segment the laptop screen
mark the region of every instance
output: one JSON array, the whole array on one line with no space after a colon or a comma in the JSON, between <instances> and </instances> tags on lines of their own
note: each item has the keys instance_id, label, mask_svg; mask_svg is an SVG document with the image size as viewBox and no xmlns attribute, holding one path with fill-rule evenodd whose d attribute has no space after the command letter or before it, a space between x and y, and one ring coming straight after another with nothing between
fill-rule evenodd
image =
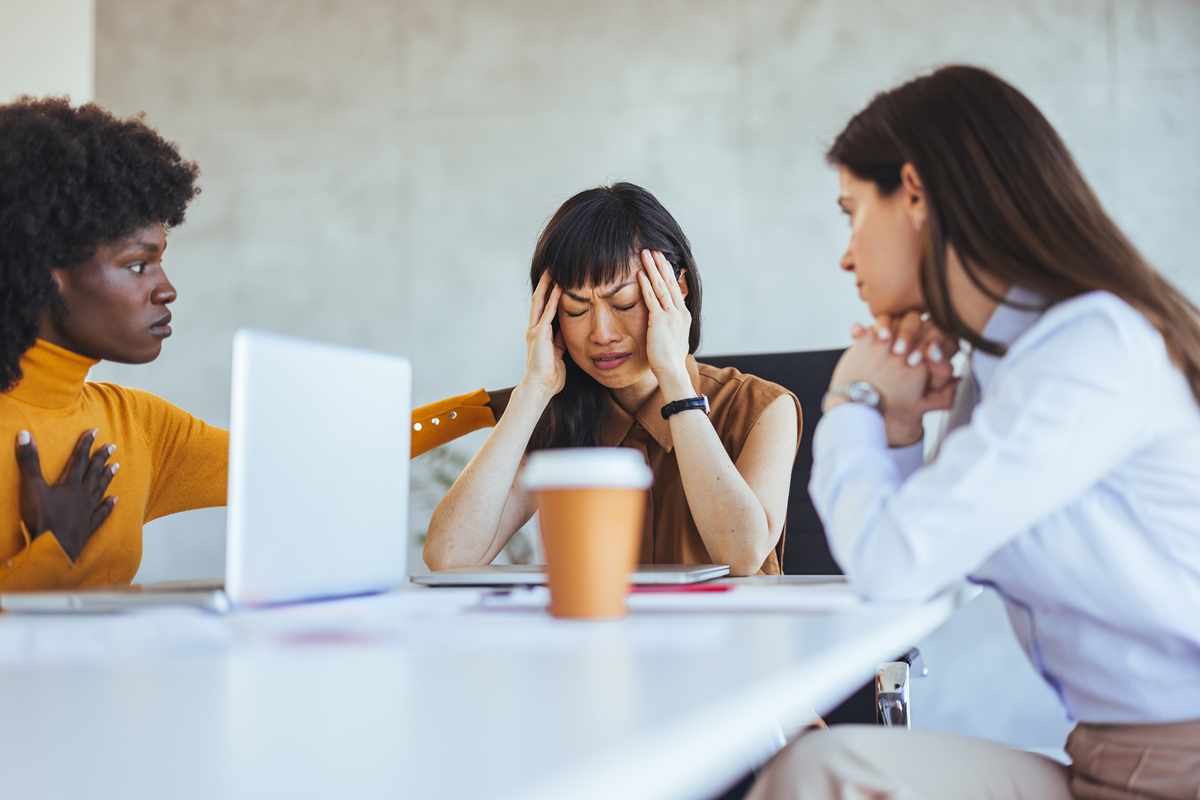
<instances>
[{"instance_id":1,"label":"laptop screen","mask_svg":"<svg viewBox=\"0 0 1200 800\"><path fill-rule=\"evenodd\" d=\"M403 357L242 328L234 336L225 590L235 605L260 605L387 590L406 581L411 400L411 366Z\"/></svg>"}]
</instances>

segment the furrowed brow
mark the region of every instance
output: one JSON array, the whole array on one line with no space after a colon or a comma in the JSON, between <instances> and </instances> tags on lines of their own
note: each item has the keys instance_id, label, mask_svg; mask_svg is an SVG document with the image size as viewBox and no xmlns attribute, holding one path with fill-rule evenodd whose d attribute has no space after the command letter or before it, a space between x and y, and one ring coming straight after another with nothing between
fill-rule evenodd
<instances>
[{"instance_id":1,"label":"furrowed brow","mask_svg":"<svg viewBox=\"0 0 1200 800\"><path fill-rule=\"evenodd\" d=\"M601 299L609 299L613 297L623 289L636 283L636 278L625 282L600 295ZM591 299L580 296L568 290L563 290L564 294L576 301L582 303L590 303Z\"/></svg>"},{"instance_id":2,"label":"furrowed brow","mask_svg":"<svg viewBox=\"0 0 1200 800\"><path fill-rule=\"evenodd\" d=\"M632 279L616 287L602 295L603 299L610 299L623 289L631 285L636 282L636 279Z\"/></svg>"}]
</instances>

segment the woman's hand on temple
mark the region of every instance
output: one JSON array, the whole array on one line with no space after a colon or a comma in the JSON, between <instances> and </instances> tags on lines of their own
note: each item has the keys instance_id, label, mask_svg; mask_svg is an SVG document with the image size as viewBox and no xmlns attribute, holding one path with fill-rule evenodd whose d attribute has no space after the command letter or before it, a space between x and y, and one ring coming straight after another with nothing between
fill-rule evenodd
<instances>
[{"instance_id":1,"label":"woman's hand on temple","mask_svg":"<svg viewBox=\"0 0 1200 800\"><path fill-rule=\"evenodd\" d=\"M21 478L20 501L22 520L30 534L34 538L48 531L52 532L67 555L74 562L92 535L107 519L117 501L117 496L103 497L118 468L118 464L106 465L107 460L115 450L115 445L105 444L89 457L89 452L98 432L93 429L81 435L56 484L49 485L43 476L36 442L29 432L23 431L17 436L16 455Z\"/></svg>"},{"instance_id":2,"label":"woman's hand on temple","mask_svg":"<svg viewBox=\"0 0 1200 800\"><path fill-rule=\"evenodd\" d=\"M641 250L642 270L636 274L648 312L647 356L651 370L668 400L683 399L695 395L686 367L692 318L689 310L686 306L683 291L671 265L660 251Z\"/></svg>"},{"instance_id":3,"label":"woman's hand on temple","mask_svg":"<svg viewBox=\"0 0 1200 800\"><path fill-rule=\"evenodd\" d=\"M565 387L566 367L562 357L565 350L561 332L554 332L553 323L557 314L561 288L556 285L552 287L549 272L544 272L539 281L531 303L529 327L527 331L527 372L521 384L544 395L545 403Z\"/></svg>"},{"instance_id":4,"label":"woman's hand on temple","mask_svg":"<svg viewBox=\"0 0 1200 800\"><path fill-rule=\"evenodd\" d=\"M552 398L564 388L566 379L565 348L561 333L554 332L562 289L552 284L548 270L541 275L533 295L527 332L527 370L521 382L505 397L499 392L490 404L494 414L500 404L504 414L496 416L496 425L437 506L430 521L423 553L424 563L435 570L491 563L514 534L533 515L535 508L532 498L520 487L516 479L532 435Z\"/></svg>"}]
</instances>

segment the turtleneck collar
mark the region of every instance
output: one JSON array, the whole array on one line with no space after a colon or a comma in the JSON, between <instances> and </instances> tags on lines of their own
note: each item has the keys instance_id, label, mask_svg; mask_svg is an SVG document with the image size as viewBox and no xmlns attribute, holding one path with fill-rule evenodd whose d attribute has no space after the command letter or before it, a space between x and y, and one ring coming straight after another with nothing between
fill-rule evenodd
<instances>
[{"instance_id":1,"label":"turtleneck collar","mask_svg":"<svg viewBox=\"0 0 1200 800\"><path fill-rule=\"evenodd\" d=\"M63 408L71 405L80 397L90 368L100 362L74 353L39 338L33 347L24 353L19 361L23 376L17 386L7 393L10 397L34 406L48 409Z\"/></svg>"}]
</instances>

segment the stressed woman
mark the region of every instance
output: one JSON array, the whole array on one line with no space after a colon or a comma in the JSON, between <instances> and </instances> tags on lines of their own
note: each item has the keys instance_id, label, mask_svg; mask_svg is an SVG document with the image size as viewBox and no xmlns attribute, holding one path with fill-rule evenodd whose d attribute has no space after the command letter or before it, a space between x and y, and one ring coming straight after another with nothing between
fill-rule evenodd
<instances>
[{"instance_id":1,"label":"stressed woman","mask_svg":"<svg viewBox=\"0 0 1200 800\"><path fill-rule=\"evenodd\" d=\"M796 398L781 387L731 369L714 369L692 358L700 339L701 283L688 241L676 221L649 192L630 183L585 191L567 200L548 223L535 249L530 274L533 296L527 333L527 370L492 433L438 506L429 528L424 560L433 570L490 563L536 509L516 478L527 451L556 447L623 446L643 451L654 474L639 557L641 563L729 564L732 574L779 573L791 467L798 445L800 414Z\"/></svg>"},{"instance_id":2,"label":"stressed woman","mask_svg":"<svg viewBox=\"0 0 1200 800\"><path fill-rule=\"evenodd\" d=\"M985 70L958 65L942 69L879 95L840 132L827 156L841 177L839 204L850 218L850 241L842 261L876 317L907 322L860 330L837 366L815 436L811 495L825 525L832 552L853 585L875 600L922 600L963 578L995 588L1004 600L1016 637L1076 727L1065 743L1072 765L969 737L924 731L848 726L806 735L776 757L752 791L751 798L1104 798L1196 798L1200 789L1200 692L1184 690L1200 683L1200 317L1190 301L1147 263L1103 210L1056 132L1025 95ZM932 408L951 408L949 431L930 464L921 460L921 417ZM971 345L970 367L955 383L937 349L914 349L946 335Z\"/></svg>"},{"instance_id":3,"label":"stressed woman","mask_svg":"<svg viewBox=\"0 0 1200 800\"><path fill-rule=\"evenodd\" d=\"M156 360L172 328L169 307L177 293L162 268L168 229L183 223L186 208L197 193L197 168L139 118L121 120L92 104L73 109L65 99L23 99L0 107L0 438L15 444L15 457L0 458L0 591L33 590L129 583L139 570L144 522L175 512L225 504L229 434L144 391L86 381L89 370L101 360L138 365ZM491 397L481 391L414 410L413 456L466 432L495 423Z\"/></svg>"}]
</instances>

